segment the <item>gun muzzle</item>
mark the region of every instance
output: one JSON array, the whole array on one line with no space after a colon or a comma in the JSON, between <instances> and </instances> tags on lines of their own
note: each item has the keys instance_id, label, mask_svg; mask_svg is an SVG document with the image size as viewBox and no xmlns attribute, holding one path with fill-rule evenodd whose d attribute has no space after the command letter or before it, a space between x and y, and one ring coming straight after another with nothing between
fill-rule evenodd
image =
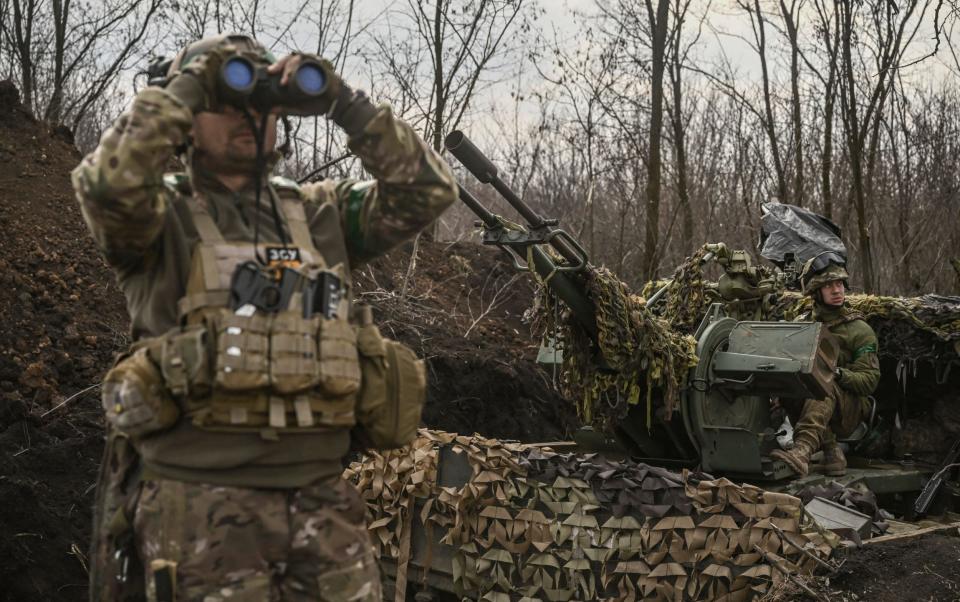
<instances>
[{"instance_id":1,"label":"gun muzzle","mask_svg":"<svg viewBox=\"0 0 960 602\"><path fill-rule=\"evenodd\" d=\"M467 168L481 183L490 184L497 178L498 172L496 167L467 137L462 131L456 130L445 136L444 147Z\"/></svg>"}]
</instances>

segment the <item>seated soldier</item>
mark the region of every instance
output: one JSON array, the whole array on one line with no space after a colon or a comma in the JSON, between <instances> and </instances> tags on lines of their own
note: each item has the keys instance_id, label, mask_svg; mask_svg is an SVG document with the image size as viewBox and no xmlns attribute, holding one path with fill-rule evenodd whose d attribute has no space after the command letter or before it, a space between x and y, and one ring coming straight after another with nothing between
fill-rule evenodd
<instances>
[{"instance_id":1,"label":"seated soldier","mask_svg":"<svg viewBox=\"0 0 960 602\"><path fill-rule=\"evenodd\" d=\"M806 262L800 276L803 292L814 299L812 319L823 323L839 342L838 366L835 371L833 392L824 399L779 400L795 422L794 447L789 450L776 450L770 455L784 461L799 475L807 475L811 455L819 449L823 449L823 472L831 476L842 476L846 471L846 459L836 437L848 437L871 409L867 396L875 390L880 378L877 336L860 313L851 309L844 301L848 275L843 257L827 251ZM799 319L811 319L809 313Z\"/></svg>"}]
</instances>

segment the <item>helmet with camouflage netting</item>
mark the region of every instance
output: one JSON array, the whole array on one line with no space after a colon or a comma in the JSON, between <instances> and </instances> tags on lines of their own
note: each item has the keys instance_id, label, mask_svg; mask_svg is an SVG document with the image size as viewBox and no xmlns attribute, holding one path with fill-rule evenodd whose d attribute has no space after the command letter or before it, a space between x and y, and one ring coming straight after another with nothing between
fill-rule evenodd
<instances>
[{"instance_id":1,"label":"helmet with camouflage netting","mask_svg":"<svg viewBox=\"0 0 960 602\"><path fill-rule=\"evenodd\" d=\"M845 267L845 259L836 252L829 251L820 254L807 261L804 265L800 275L800 281L802 285L802 290L805 295L813 295L823 286L833 281L840 280L848 287L849 275Z\"/></svg>"},{"instance_id":2,"label":"helmet with camouflage netting","mask_svg":"<svg viewBox=\"0 0 960 602\"><path fill-rule=\"evenodd\" d=\"M252 37L241 34L223 34L203 38L189 44L179 52L173 60L168 71L168 77L172 76L178 72L181 68L200 56L223 45L229 44L234 46L241 53L252 60L268 64L276 62L275 56L265 47Z\"/></svg>"}]
</instances>

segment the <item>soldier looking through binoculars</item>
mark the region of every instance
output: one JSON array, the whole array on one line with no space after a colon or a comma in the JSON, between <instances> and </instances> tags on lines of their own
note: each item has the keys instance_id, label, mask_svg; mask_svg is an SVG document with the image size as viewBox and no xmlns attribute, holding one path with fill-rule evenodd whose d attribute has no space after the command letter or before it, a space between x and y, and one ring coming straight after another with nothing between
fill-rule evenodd
<instances>
[{"instance_id":1,"label":"soldier looking through binoculars","mask_svg":"<svg viewBox=\"0 0 960 602\"><path fill-rule=\"evenodd\" d=\"M341 480L342 460L352 443L381 448L403 445L418 427L425 386L422 363L407 348L380 335L368 309L352 302L349 269L384 253L424 228L457 198L451 169L408 125L343 82L326 60L298 53L276 60L262 45L247 36L222 36L191 43L135 100L72 174L84 218L126 296L134 343L103 380L103 404L108 424L107 451L98 488L91 600L120 600L144 595L151 600L377 600L381 597L377 562L363 522L364 508L353 487ZM347 133L349 147L375 179L327 181L301 186L269 175L277 161L276 120L282 114L324 115ZM164 170L178 152L186 172L164 175Z\"/></svg>"}]
</instances>

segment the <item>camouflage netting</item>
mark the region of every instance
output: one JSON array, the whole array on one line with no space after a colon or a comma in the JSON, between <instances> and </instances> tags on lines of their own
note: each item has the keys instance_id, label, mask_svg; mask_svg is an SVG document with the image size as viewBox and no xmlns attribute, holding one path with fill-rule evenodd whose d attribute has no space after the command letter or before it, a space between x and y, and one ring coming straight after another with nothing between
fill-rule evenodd
<instances>
[{"instance_id":1,"label":"camouflage netting","mask_svg":"<svg viewBox=\"0 0 960 602\"><path fill-rule=\"evenodd\" d=\"M584 423L607 429L621 421L631 406L643 400L646 404L647 426L652 425L653 398L663 399L662 411L668 419L678 403L688 370L696 364L695 343L693 338L672 327L671 322L655 315L646 307L644 299L631 293L626 285L605 268L590 269L585 278L587 291L596 308L599 350L606 365L602 367L598 362L591 339L574 317L561 311L557 300L545 286L541 288L536 322L546 333L557 333L563 348L563 393L576 401L578 414ZM654 389L661 391L654 397Z\"/></svg>"},{"instance_id":2,"label":"camouflage netting","mask_svg":"<svg viewBox=\"0 0 960 602\"><path fill-rule=\"evenodd\" d=\"M920 297L908 298L848 293L847 300L851 307L864 315L878 335L880 356L902 361L930 360L935 361L960 361L960 297L929 294ZM643 296L648 297L667 285L666 302L662 314L676 331L687 333L694 332L711 302L707 294L700 261L703 255L702 250L682 263L676 271L672 280L649 281L643 288ZM791 320L812 309L812 300L798 292L788 291L781 294L767 320Z\"/></svg>"},{"instance_id":3,"label":"camouflage netting","mask_svg":"<svg viewBox=\"0 0 960 602\"><path fill-rule=\"evenodd\" d=\"M410 568L412 530L424 528L427 542L438 539L441 543L428 546L416 566L437 568L441 554L436 545L450 546L453 582L459 594L495 601L633 599L747 600L760 596L782 578L771 562L792 573L810 573L814 562L799 549L822 558L829 556L832 545L804 519L800 499L700 474L677 473L632 462L612 462L596 456L556 453L546 448L424 430L410 448L367 456L350 466L344 475L356 484L371 513L370 529L381 556L397 563L397 599L401 599L408 579L426 579L426 575ZM439 459L443 449L466 456L472 475L463 486L442 487L437 484Z\"/></svg>"},{"instance_id":4,"label":"camouflage netting","mask_svg":"<svg viewBox=\"0 0 960 602\"><path fill-rule=\"evenodd\" d=\"M928 360L937 361L960 361L960 297L950 297L930 294L913 298L905 298L856 294L847 295L847 300L851 307L864 315L879 337L879 356L904 361ZM812 307L812 300L797 293L789 292L784 294L777 307L780 311L774 318L791 318L807 311Z\"/></svg>"}]
</instances>

